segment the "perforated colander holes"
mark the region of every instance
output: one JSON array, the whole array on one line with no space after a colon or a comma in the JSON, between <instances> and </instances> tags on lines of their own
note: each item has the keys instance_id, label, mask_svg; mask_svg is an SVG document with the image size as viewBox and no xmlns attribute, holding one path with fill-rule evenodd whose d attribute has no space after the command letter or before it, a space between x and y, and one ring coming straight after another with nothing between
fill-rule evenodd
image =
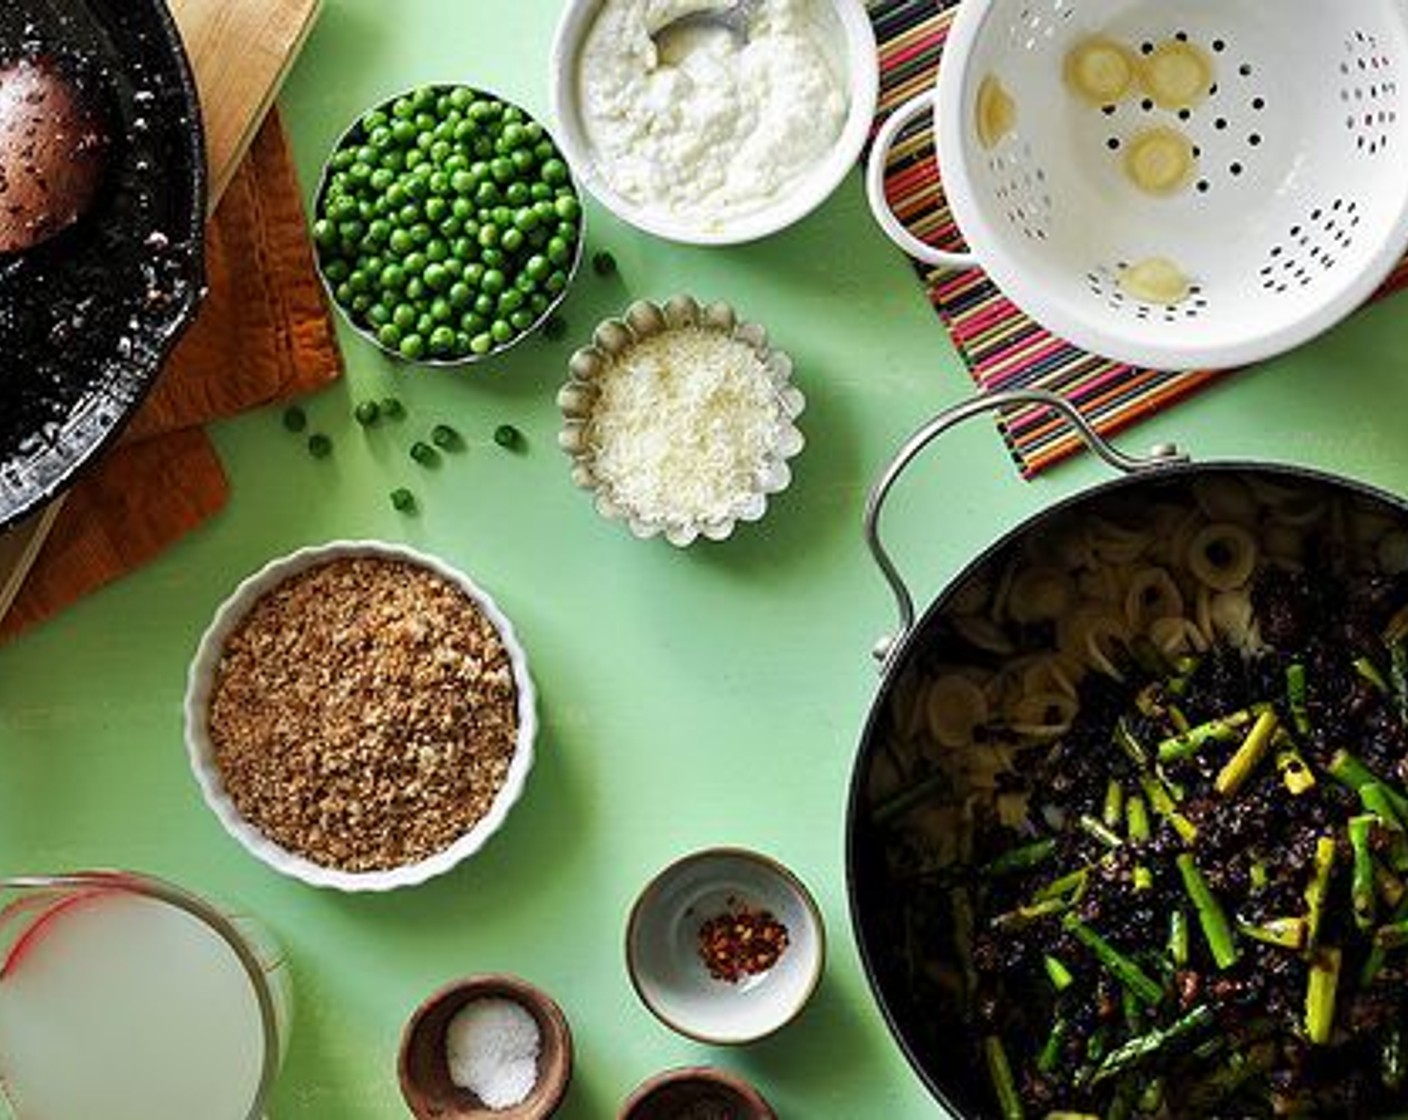
<instances>
[{"instance_id":1,"label":"perforated colander holes","mask_svg":"<svg viewBox=\"0 0 1408 1120\"><path fill-rule=\"evenodd\" d=\"M1382 49L1377 36L1357 30L1345 40L1345 56L1338 65L1341 80L1340 97L1346 109L1346 128L1354 138L1358 150L1372 157L1385 150L1397 119L1397 111L1393 106L1398 92L1394 63Z\"/></svg>"},{"instance_id":2,"label":"perforated colander holes","mask_svg":"<svg viewBox=\"0 0 1408 1120\"><path fill-rule=\"evenodd\" d=\"M1199 45L1187 31L1178 29L1172 38L1207 49L1214 61L1215 72L1205 99L1195 106L1174 111L1160 109L1151 98L1143 97L1126 103L1104 105L1101 110L1112 124L1104 145L1113 156L1118 156L1133 133L1154 123L1146 119L1176 121L1189 138L1198 167L1193 189L1200 195L1207 195L1223 175L1234 181L1245 176L1254 155L1267 139L1262 121L1269 102L1259 86L1260 78L1255 64L1245 59L1233 65L1233 47L1225 38L1215 37ZM1147 39L1139 44L1140 53L1150 55L1158 48L1156 43Z\"/></svg>"},{"instance_id":3,"label":"perforated colander holes","mask_svg":"<svg viewBox=\"0 0 1408 1120\"><path fill-rule=\"evenodd\" d=\"M994 179L993 193L1001 205L1005 219L1029 240L1043 242L1048 239L1050 226L1054 213L1054 202L1049 190L1044 170L1035 164L1034 150L1029 142L1023 142L1006 155L994 154L989 156L988 168Z\"/></svg>"},{"instance_id":4,"label":"perforated colander holes","mask_svg":"<svg viewBox=\"0 0 1408 1120\"><path fill-rule=\"evenodd\" d=\"M1201 285L1191 283L1188 296L1177 304L1167 305L1150 303L1131 296L1119 285L1118 276L1130 265L1122 260L1112 270L1102 267L1086 273L1087 285L1091 293L1111 311L1124 314L1144 323L1158 319L1170 324L1198 318L1208 309L1209 302Z\"/></svg>"},{"instance_id":5,"label":"perforated colander holes","mask_svg":"<svg viewBox=\"0 0 1408 1120\"><path fill-rule=\"evenodd\" d=\"M1305 222L1295 224L1289 229L1286 239L1270 247L1267 261L1259 271L1261 287L1268 292L1284 294L1298 288L1308 288L1317 277L1333 271L1341 257L1353 246L1362 217L1358 203L1337 197L1329 205L1313 208Z\"/></svg>"},{"instance_id":6,"label":"perforated colander holes","mask_svg":"<svg viewBox=\"0 0 1408 1120\"><path fill-rule=\"evenodd\" d=\"M1008 28L1009 39L1014 48L1030 52L1036 50L1038 46L1053 40L1061 24L1074 16L1074 0L1050 0L1044 4L1029 4L1023 7Z\"/></svg>"}]
</instances>

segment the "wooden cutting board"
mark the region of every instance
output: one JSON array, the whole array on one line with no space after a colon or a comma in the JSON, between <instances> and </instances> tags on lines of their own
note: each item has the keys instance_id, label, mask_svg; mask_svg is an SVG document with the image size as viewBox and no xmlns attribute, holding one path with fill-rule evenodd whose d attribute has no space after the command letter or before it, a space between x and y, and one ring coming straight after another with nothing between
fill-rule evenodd
<instances>
[{"instance_id":1,"label":"wooden cutting board","mask_svg":"<svg viewBox=\"0 0 1408 1120\"><path fill-rule=\"evenodd\" d=\"M197 79L205 125L210 179L210 210L214 210L245 154L316 19L322 0L167 0L180 29ZM61 498L0 537L0 617L9 609L33 563L61 504Z\"/></svg>"}]
</instances>

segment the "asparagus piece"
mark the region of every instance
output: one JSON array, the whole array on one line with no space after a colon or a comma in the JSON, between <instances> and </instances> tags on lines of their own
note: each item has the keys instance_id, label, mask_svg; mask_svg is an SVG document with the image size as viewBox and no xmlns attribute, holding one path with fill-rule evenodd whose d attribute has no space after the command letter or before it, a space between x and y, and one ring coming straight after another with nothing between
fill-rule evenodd
<instances>
[{"instance_id":1,"label":"asparagus piece","mask_svg":"<svg viewBox=\"0 0 1408 1120\"><path fill-rule=\"evenodd\" d=\"M1057 958L1051 955L1045 955L1043 961L1046 973L1057 993L1064 992L1074 983L1074 977L1066 966Z\"/></svg>"},{"instance_id":2,"label":"asparagus piece","mask_svg":"<svg viewBox=\"0 0 1408 1120\"><path fill-rule=\"evenodd\" d=\"M1118 827L1124 816L1124 807L1125 797L1123 787L1119 781L1112 778L1108 784L1102 815L1102 821L1106 828L1113 830Z\"/></svg>"},{"instance_id":3,"label":"asparagus piece","mask_svg":"<svg viewBox=\"0 0 1408 1120\"><path fill-rule=\"evenodd\" d=\"M992 918L992 924L999 928L1007 928L1017 926L1024 926L1067 910L1073 905L1073 900L1059 897L1055 897L1038 902L1019 906L1014 909L997 915Z\"/></svg>"},{"instance_id":4,"label":"asparagus piece","mask_svg":"<svg viewBox=\"0 0 1408 1120\"><path fill-rule=\"evenodd\" d=\"M989 877L995 877L1032 870L1051 859L1056 854L1057 844L1056 839L1043 839L1013 849L992 860L982 868L982 874Z\"/></svg>"},{"instance_id":5,"label":"asparagus piece","mask_svg":"<svg viewBox=\"0 0 1408 1120\"><path fill-rule=\"evenodd\" d=\"M1078 901L1083 894L1089 878L1089 868L1082 868L1059 878L1038 891L1033 897L1033 905L1050 899L1069 895L1072 903Z\"/></svg>"},{"instance_id":6,"label":"asparagus piece","mask_svg":"<svg viewBox=\"0 0 1408 1120\"><path fill-rule=\"evenodd\" d=\"M1177 970L1188 966L1190 950L1190 941L1187 914L1185 910L1180 907L1173 910L1170 916L1170 925L1167 950L1170 961Z\"/></svg>"},{"instance_id":7,"label":"asparagus piece","mask_svg":"<svg viewBox=\"0 0 1408 1120\"><path fill-rule=\"evenodd\" d=\"M1299 796L1314 788L1317 783L1313 772L1304 758L1293 746L1281 746L1279 742L1276 763L1286 789L1294 796Z\"/></svg>"},{"instance_id":8,"label":"asparagus piece","mask_svg":"<svg viewBox=\"0 0 1408 1120\"><path fill-rule=\"evenodd\" d=\"M1306 940L1306 949L1313 951L1318 947L1320 931L1336 854L1336 845L1332 837L1321 837L1317 842L1311 877L1304 894L1308 909Z\"/></svg>"},{"instance_id":9,"label":"asparagus piece","mask_svg":"<svg viewBox=\"0 0 1408 1120\"><path fill-rule=\"evenodd\" d=\"M1088 815L1082 815L1078 821L1079 827L1088 834L1110 849L1115 849L1124 845L1122 839L1098 820Z\"/></svg>"},{"instance_id":10,"label":"asparagus piece","mask_svg":"<svg viewBox=\"0 0 1408 1120\"><path fill-rule=\"evenodd\" d=\"M1247 781L1265 756L1278 727L1277 718L1273 710L1261 712L1240 746L1215 779L1215 790L1224 796L1235 794Z\"/></svg>"},{"instance_id":11,"label":"asparagus piece","mask_svg":"<svg viewBox=\"0 0 1408 1120\"><path fill-rule=\"evenodd\" d=\"M1377 784L1381 786L1387 799L1392 806L1394 814L1402 821L1408 820L1408 798L1388 784L1384 783L1363 762L1346 750L1337 750L1333 756L1326 771L1343 785L1362 796L1362 791L1365 786Z\"/></svg>"},{"instance_id":12,"label":"asparagus piece","mask_svg":"<svg viewBox=\"0 0 1408 1120\"><path fill-rule=\"evenodd\" d=\"M1068 1021L1058 1015L1044 1045L1037 1058L1037 1070L1045 1075L1055 1070L1060 1060L1065 1041L1070 1029Z\"/></svg>"},{"instance_id":13,"label":"asparagus piece","mask_svg":"<svg viewBox=\"0 0 1408 1120\"><path fill-rule=\"evenodd\" d=\"M1388 950L1379 944L1376 938L1362 966L1358 980L1360 988L1368 988L1374 984L1384 964ZM1392 926L1408 921L1408 898L1404 898L1393 912L1388 925Z\"/></svg>"},{"instance_id":14,"label":"asparagus piece","mask_svg":"<svg viewBox=\"0 0 1408 1120\"><path fill-rule=\"evenodd\" d=\"M1307 987L1305 1018L1306 1035L1312 1044L1325 1045L1329 1043L1333 1028L1337 987L1342 963L1342 954L1339 949L1325 948L1318 951L1312 960Z\"/></svg>"},{"instance_id":15,"label":"asparagus piece","mask_svg":"<svg viewBox=\"0 0 1408 1120\"><path fill-rule=\"evenodd\" d=\"M1271 919L1261 923L1238 922L1237 928L1244 935L1257 941L1293 950L1300 950L1305 946L1308 923L1304 917L1283 917Z\"/></svg>"},{"instance_id":16,"label":"asparagus piece","mask_svg":"<svg viewBox=\"0 0 1408 1120\"><path fill-rule=\"evenodd\" d=\"M1125 719L1121 718L1117 723L1113 735L1114 742L1140 770L1146 770L1150 764L1149 752L1133 733Z\"/></svg>"},{"instance_id":17,"label":"asparagus piece","mask_svg":"<svg viewBox=\"0 0 1408 1120\"><path fill-rule=\"evenodd\" d=\"M1354 659L1353 666L1358 676L1369 684L1377 691L1385 695L1390 692L1389 684L1379 669L1369 657L1363 656Z\"/></svg>"},{"instance_id":18,"label":"asparagus piece","mask_svg":"<svg viewBox=\"0 0 1408 1120\"><path fill-rule=\"evenodd\" d=\"M1141 864L1133 867L1131 874L1132 882L1134 890L1139 892L1152 890L1154 885L1154 877L1148 867Z\"/></svg>"},{"instance_id":19,"label":"asparagus piece","mask_svg":"<svg viewBox=\"0 0 1408 1120\"><path fill-rule=\"evenodd\" d=\"M1234 932L1223 909L1194 860L1192 853L1182 853L1175 861L1182 876L1186 892L1195 907L1206 942L1218 968L1224 970L1235 964L1239 956Z\"/></svg>"},{"instance_id":20,"label":"asparagus piece","mask_svg":"<svg viewBox=\"0 0 1408 1120\"><path fill-rule=\"evenodd\" d=\"M1074 916L1068 914L1063 921L1064 928L1091 951L1104 966L1122 983L1129 987L1145 1004L1157 1005L1162 997L1162 989L1137 963L1117 950L1101 936Z\"/></svg>"},{"instance_id":21,"label":"asparagus piece","mask_svg":"<svg viewBox=\"0 0 1408 1120\"><path fill-rule=\"evenodd\" d=\"M1372 782L1361 787L1358 792L1364 808L1376 817L1378 821L1389 833L1390 843L1388 857L1393 868L1398 871L1408 870L1408 832L1405 828L1405 816L1401 814L1396 805L1392 790L1382 783Z\"/></svg>"},{"instance_id":22,"label":"asparagus piece","mask_svg":"<svg viewBox=\"0 0 1408 1120\"><path fill-rule=\"evenodd\" d=\"M952 781L946 773L939 772L882 802L873 809L873 821L878 826L883 827L896 823L913 810L940 796L950 794L953 788Z\"/></svg>"},{"instance_id":23,"label":"asparagus piece","mask_svg":"<svg viewBox=\"0 0 1408 1120\"><path fill-rule=\"evenodd\" d=\"M1408 644L1401 638L1390 642L1390 681L1395 710L1401 723L1408 727Z\"/></svg>"},{"instance_id":24,"label":"asparagus piece","mask_svg":"<svg viewBox=\"0 0 1408 1120\"><path fill-rule=\"evenodd\" d=\"M1167 788L1154 776L1147 775L1140 779L1142 787L1150 805L1160 817L1167 821L1175 830L1183 841L1188 844L1195 842L1197 835L1197 828L1188 818L1178 811L1177 805Z\"/></svg>"},{"instance_id":25,"label":"asparagus piece","mask_svg":"<svg viewBox=\"0 0 1408 1120\"><path fill-rule=\"evenodd\" d=\"M1126 803L1127 830L1130 840L1136 843L1146 843L1150 840L1152 833L1148 813L1147 804L1143 797L1132 795Z\"/></svg>"},{"instance_id":26,"label":"asparagus piece","mask_svg":"<svg viewBox=\"0 0 1408 1120\"><path fill-rule=\"evenodd\" d=\"M1379 896L1389 908L1396 908L1403 899L1408 890L1403 881L1376 859L1374 865L1374 874L1375 886Z\"/></svg>"},{"instance_id":27,"label":"asparagus piece","mask_svg":"<svg viewBox=\"0 0 1408 1120\"><path fill-rule=\"evenodd\" d=\"M1372 830L1377 820L1375 816L1366 814L1353 817L1348 823L1348 833L1354 857L1351 890L1352 902L1356 926L1363 932L1372 928L1375 919L1376 899L1374 864L1370 845Z\"/></svg>"},{"instance_id":28,"label":"asparagus piece","mask_svg":"<svg viewBox=\"0 0 1408 1120\"><path fill-rule=\"evenodd\" d=\"M1210 1007L1200 1005L1167 1027L1154 1029L1130 1040L1108 1054L1101 1062L1090 1082L1097 1084L1130 1068L1143 1063L1161 1054L1180 1042L1202 1031L1214 1023L1215 1015Z\"/></svg>"},{"instance_id":29,"label":"asparagus piece","mask_svg":"<svg viewBox=\"0 0 1408 1120\"><path fill-rule=\"evenodd\" d=\"M1288 705L1292 719L1292 723L1298 735L1305 736L1309 734L1311 729L1308 712L1306 671L1304 665L1298 662L1287 666L1286 675Z\"/></svg>"},{"instance_id":30,"label":"asparagus piece","mask_svg":"<svg viewBox=\"0 0 1408 1120\"><path fill-rule=\"evenodd\" d=\"M1208 744L1214 742L1230 742L1236 740L1257 717L1259 706L1242 710L1194 727L1183 733L1164 739L1158 745L1157 754L1159 762L1173 762L1190 758Z\"/></svg>"},{"instance_id":31,"label":"asparagus piece","mask_svg":"<svg viewBox=\"0 0 1408 1120\"><path fill-rule=\"evenodd\" d=\"M995 1035L985 1037L984 1048L987 1067L1002 1120L1024 1120L1025 1114L1010 1063L1001 1039Z\"/></svg>"}]
</instances>

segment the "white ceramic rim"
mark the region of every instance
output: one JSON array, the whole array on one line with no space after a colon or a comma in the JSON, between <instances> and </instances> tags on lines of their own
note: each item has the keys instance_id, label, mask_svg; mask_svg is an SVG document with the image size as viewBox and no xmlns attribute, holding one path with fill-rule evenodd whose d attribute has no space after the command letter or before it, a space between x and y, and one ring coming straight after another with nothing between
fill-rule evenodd
<instances>
[{"instance_id":1,"label":"white ceramic rim","mask_svg":"<svg viewBox=\"0 0 1408 1120\"><path fill-rule=\"evenodd\" d=\"M660 1022L682 1036L698 1042L723 1046L741 1046L769 1037L796 1019L810 1001L823 978L828 948L826 926L819 907L809 888L791 869L773 857L749 848L725 845L701 849L677 858L652 876L632 904L625 931L625 954L628 977L639 1000ZM798 900L811 921L815 947L809 982L792 1004L778 1003L778 1016L767 1029L747 1035L712 1035L698 1030L669 1015L650 998L646 986L640 980L636 954L637 935L647 907L674 877L691 867L717 860L739 860L753 864Z\"/></svg>"},{"instance_id":2,"label":"white ceramic rim","mask_svg":"<svg viewBox=\"0 0 1408 1120\"><path fill-rule=\"evenodd\" d=\"M1296 348L1337 324L1367 301L1393 270L1408 245L1408 193L1404 194L1391 237L1385 239L1351 284L1310 313L1236 343L1221 345L1199 344L1196 330L1189 330L1187 345L1136 344L1108 333L1086 318L1072 315L1047 299L1039 286L1028 280L1001 249L1002 238L984 218L972 190L972 171L963 139L966 125L963 100L975 43L995 0L963 0L949 34L935 87L928 95L933 100L936 146L943 154L944 187L950 208L969 248L987 274L1011 301L1056 335L1092 353L1136 366L1162 370L1221 369L1253 364ZM877 144L871 160L883 160L886 154Z\"/></svg>"},{"instance_id":3,"label":"white ceramic rim","mask_svg":"<svg viewBox=\"0 0 1408 1120\"><path fill-rule=\"evenodd\" d=\"M579 183L618 218L640 230L673 242L703 246L735 245L759 240L793 225L824 204L858 162L872 129L879 96L878 50L872 25L861 0L828 0L843 30L850 102L846 123L830 154L801 185L769 207L730 221L728 230L703 230L634 204L613 190L600 171L579 119L575 77L577 53L604 0L570 0L564 7L553 38L550 59L550 93L555 135Z\"/></svg>"},{"instance_id":4,"label":"white ceramic rim","mask_svg":"<svg viewBox=\"0 0 1408 1120\"><path fill-rule=\"evenodd\" d=\"M341 540L303 548L269 562L244 580L220 606L201 639L189 669L184 703L185 739L192 772L206 802L226 831L254 856L279 873L317 887L352 893L386 891L417 885L446 872L479 850L499 827L521 795L533 763L537 728L536 697L525 653L510 622L491 597L464 573L435 557L403 545L371 540ZM465 592L495 626L508 655L516 684L518 727L515 750L504 782L487 813L451 845L420 862L382 871L350 872L324 866L289 851L262 834L241 816L223 786L209 737L206 715L220 656L228 637L262 595L294 575L327 562L348 557L375 557L406 561L432 571Z\"/></svg>"}]
</instances>

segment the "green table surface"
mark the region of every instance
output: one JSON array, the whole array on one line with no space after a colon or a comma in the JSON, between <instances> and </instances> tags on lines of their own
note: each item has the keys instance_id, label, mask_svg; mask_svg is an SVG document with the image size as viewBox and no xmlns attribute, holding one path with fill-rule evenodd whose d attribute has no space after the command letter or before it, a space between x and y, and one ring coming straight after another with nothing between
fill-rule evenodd
<instances>
[{"instance_id":1,"label":"green table surface","mask_svg":"<svg viewBox=\"0 0 1408 1120\"><path fill-rule=\"evenodd\" d=\"M672 1064L717 1062L753 1078L784 1117L905 1119L937 1112L891 1041L870 994L850 932L843 856L846 795L853 757L878 682L869 648L893 624L892 603L861 542L864 493L907 432L972 388L910 270L871 222L855 175L820 212L766 243L721 251L672 246L636 232L589 205L589 244L615 253L620 275L604 280L584 269L565 306L572 337L556 345L535 338L471 374L402 373L343 330L348 378L306 403L314 426L334 437L334 456L316 463L270 408L221 425L213 432L234 486L228 510L152 564L0 651L0 874L105 865L145 869L262 915L291 956L298 1011L273 1117L357 1120L403 1115L394 1069L399 1031L410 1009L440 981L479 970L515 971L550 989L570 1016L579 1050L565 1120L609 1117L636 1082ZM540 691L542 730L528 791L500 834L468 864L422 888L378 897L325 893L276 876L229 839L203 804L185 762L180 707L187 662L215 607L250 570L299 546L345 536L408 541L463 567L496 596L521 632ZM762 521L723 544L678 551L663 542L641 542L594 514L556 448L555 394L570 349L632 297L728 297L792 353L809 403L794 484ZM671 1035L634 998L621 948L626 909L649 875L681 853L716 843L751 845L785 860L813 887L830 928L826 979L803 1017L774 1038L746 1049L717 1050ZM1127 449L1175 439L1201 459L1247 457L1310 463L1408 492L1408 321L1398 300L1364 312L1321 341L1181 406L1125 436ZM560 5L552 0L330 0L282 99L305 189L311 192L323 156L346 121L383 95L427 79L464 79L548 113L548 47ZM978 420L921 462L892 505L886 525L922 603L985 543L1042 507L1106 474L1088 457L1032 484L1019 481L991 425ZM427 472L405 456L410 439L441 420L459 427L471 446ZM363 433L349 417L355 400L395 392L410 410L401 426ZM527 434L526 452L506 454L490 437L506 421ZM418 517L394 513L386 494L405 484L421 498Z\"/></svg>"}]
</instances>

